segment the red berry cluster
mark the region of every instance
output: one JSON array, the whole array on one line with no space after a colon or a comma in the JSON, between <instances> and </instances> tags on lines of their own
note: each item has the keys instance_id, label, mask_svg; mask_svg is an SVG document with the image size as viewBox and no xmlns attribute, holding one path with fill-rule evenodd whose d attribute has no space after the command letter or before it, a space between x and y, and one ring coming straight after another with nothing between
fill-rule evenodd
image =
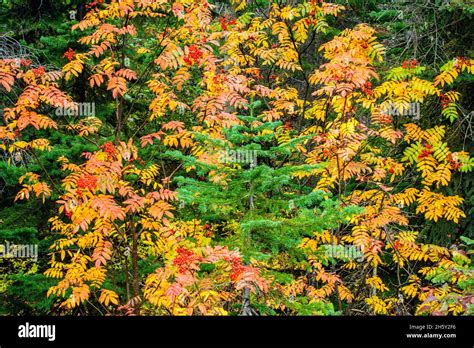
<instances>
[{"instance_id":1,"label":"red berry cluster","mask_svg":"<svg viewBox=\"0 0 474 348\"><path fill-rule=\"evenodd\" d=\"M74 58L75 54L75 52L70 48L69 47L68 51L65 52L63 56L64 57L68 59L70 61Z\"/></svg>"},{"instance_id":2,"label":"red berry cluster","mask_svg":"<svg viewBox=\"0 0 474 348\"><path fill-rule=\"evenodd\" d=\"M78 189L84 189L95 190L97 186L97 181L98 181L96 177L92 175L88 174L84 174L84 175L80 177L77 181L77 185Z\"/></svg>"},{"instance_id":3,"label":"red berry cluster","mask_svg":"<svg viewBox=\"0 0 474 348\"><path fill-rule=\"evenodd\" d=\"M188 64L191 65L197 62L201 59L203 54L202 52L196 45L192 44L189 48L189 53L188 55L184 57L184 61Z\"/></svg>"},{"instance_id":4,"label":"red berry cluster","mask_svg":"<svg viewBox=\"0 0 474 348\"><path fill-rule=\"evenodd\" d=\"M461 165L461 163L456 162L453 158L451 153L449 153L447 157L447 159L450 164L452 169L455 170L459 169L459 168Z\"/></svg>"},{"instance_id":5,"label":"red berry cluster","mask_svg":"<svg viewBox=\"0 0 474 348\"><path fill-rule=\"evenodd\" d=\"M441 93L440 94L441 104L443 108L447 107L448 105L449 103L450 105L450 100L445 94Z\"/></svg>"},{"instance_id":6,"label":"red berry cluster","mask_svg":"<svg viewBox=\"0 0 474 348\"><path fill-rule=\"evenodd\" d=\"M189 265L195 261L200 259L200 258L191 251L185 248L181 247L177 248L178 255L173 261L173 265L178 266L179 273L183 273L189 269Z\"/></svg>"},{"instance_id":7,"label":"red berry cluster","mask_svg":"<svg viewBox=\"0 0 474 348\"><path fill-rule=\"evenodd\" d=\"M397 239L393 244L394 249L397 250L398 250L400 246L400 243Z\"/></svg>"},{"instance_id":8,"label":"red berry cluster","mask_svg":"<svg viewBox=\"0 0 474 348\"><path fill-rule=\"evenodd\" d=\"M241 259L237 257L232 257L234 258L226 258L226 261L230 262L232 266L232 273L230 274L230 278L232 281L236 281L239 277L245 270L246 267L242 264Z\"/></svg>"},{"instance_id":9,"label":"red berry cluster","mask_svg":"<svg viewBox=\"0 0 474 348\"><path fill-rule=\"evenodd\" d=\"M362 85L362 91L368 95L369 96L371 96L373 94L372 89L372 85L370 81L367 81L364 85L363 87Z\"/></svg>"},{"instance_id":10,"label":"red berry cluster","mask_svg":"<svg viewBox=\"0 0 474 348\"><path fill-rule=\"evenodd\" d=\"M418 156L418 159L422 159L431 155L433 152L432 146L429 144L427 144Z\"/></svg>"},{"instance_id":11,"label":"red berry cluster","mask_svg":"<svg viewBox=\"0 0 474 348\"><path fill-rule=\"evenodd\" d=\"M32 72L33 72L35 76L39 77L44 75L45 74L45 70L43 66L40 66L40 67L33 69Z\"/></svg>"},{"instance_id":12,"label":"red berry cluster","mask_svg":"<svg viewBox=\"0 0 474 348\"><path fill-rule=\"evenodd\" d=\"M226 16L223 16L219 18L219 20L221 27L223 30L227 30L228 29L228 25L232 25L236 24L236 20L233 18L229 20L228 20Z\"/></svg>"},{"instance_id":13,"label":"red berry cluster","mask_svg":"<svg viewBox=\"0 0 474 348\"><path fill-rule=\"evenodd\" d=\"M412 69L416 67L418 62L416 61L418 60L415 59L411 60L407 60L402 63L402 67L405 69Z\"/></svg>"},{"instance_id":14,"label":"red berry cluster","mask_svg":"<svg viewBox=\"0 0 474 348\"><path fill-rule=\"evenodd\" d=\"M86 9L90 9L104 2L104 0L96 0L98 1L94 1L90 3L86 4Z\"/></svg>"},{"instance_id":15,"label":"red berry cluster","mask_svg":"<svg viewBox=\"0 0 474 348\"><path fill-rule=\"evenodd\" d=\"M103 144L99 147L107 154L107 160L112 160L116 152L116 149L112 142L107 142Z\"/></svg>"}]
</instances>

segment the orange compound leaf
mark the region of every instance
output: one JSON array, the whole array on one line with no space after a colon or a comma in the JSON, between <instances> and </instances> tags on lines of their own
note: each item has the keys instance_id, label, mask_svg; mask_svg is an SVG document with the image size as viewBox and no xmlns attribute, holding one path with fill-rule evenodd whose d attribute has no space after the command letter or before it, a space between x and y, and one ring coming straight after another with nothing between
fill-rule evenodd
<instances>
[{"instance_id":1,"label":"orange compound leaf","mask_svg":"<svg viewBox=\"0 0 474 348\"><path fill-rule=\"evenodd\" d=\"M125 78L119 76L115 76L110 78L107 86L107 90L112 90L112 95L114 99L116 99L120 96L123 96L127 91L126 81Z\"/></svg>"},{"instance_id":2,"label":"orange compound leaf","mask_svg":"<svg viewBox=\"0 0 474 348\"><path fill-rule=\"evenodd\" d=\"M180 133L182 132L184 127L184 123L180 121L172 121L163 125L163 129L168 130L177 130L179 134Z\"/></svg>"},{"instance_id":3,"label":"orange compound leaf","mask_svg":"<svg viewBox=\"0 0 474 348\"><path fill-rule=\"evenodd\" d=\"M130 81L131 80L137 79L137 75L136 74L133 70L129 69L121 69L117 71L116 74L118 76L124 77L126 79Z\"/></svg>"},{"instance_id":4,"label":"orange compound leaf","mask_svg":"<svg viewBox=\"0 0 474 348\"><path fill-rule=\"evenodd\" d=\"M165 135L165 133L161 131L153 133L147 135L140 138L141 146L142 148L146 146L147 145L152 145L155 139L161 140L163 135Z\"/></svg>"},{"instance_id":5,"label":"orange compound leaf","mask_svg":"<svg viewBox=\"0 0 474 348\"><path fill-rule=\"evenodd\" d=\"M102 289L101 292L99 299L99 302L105 305L105 306L109 306L109 304L118 305L119 305L119 296L114 291L105 289Z\"/></svg>"},{"instance_id":6,"label":"orange compound leaf","mask_svg":"<svg viewBox=\"0 0 474 348\"><path fill-rule=\"evenodd\" d=\"M158 202L154 204L150 207L148 211L151 216L156 219L161 219L165 216L169 217L173 217L172 211L174 207L170 204L164 201L158 201Z\"/></svg>"},{"instance_id":7,"label":"orange compound leaf","mask_svg":"<svg viewBox=\"0 0 474 348\"><path fill-rule=\"evenodd\" d=\"M5 88L7 92L10 92L15 80L14 76L16 76L12 73L7 71L4 71L0 70L0 84ZM1 70L1 66L0 68Z\"/></svg>"},{"instance_id":8,"label":"orange compound leaf","mask_svg":"<svg viewBox=\"0 0 474 348\"><path fill-rule=\"evenodd\" d=\"M91 207L97 211L101 217L108 219L114 220L116 219L121 220L125 220L125 212L114 200L112 196L103 195L99 195L92 198L91 201Z\"/></svg>"},{"instance_id":9,"label":"orange compound leaf","mask_svg":"<svg viewBox=\"0 0 474 348\"><path fill-rule=\"evenodd\" d=\"M95 74L90 77L89 80L90 87L92 88L95 86L100 87L104 81L104 79L103 75L98 73L99 74Z\"/></svg>"},{"instance_id":10,"label":"orange compound leaf","mask_svg":"<svg viewBox=\"0 0 474 348\"><path fill-rule=\"evenodd\" d=\"M112 254L112 243L108 241L101 241L97 243L97 244L92 255L92 261L95 262L95 267L101 267L102 265L106 265L107 261L111 260Z\"/></svg>"}]
</instances>

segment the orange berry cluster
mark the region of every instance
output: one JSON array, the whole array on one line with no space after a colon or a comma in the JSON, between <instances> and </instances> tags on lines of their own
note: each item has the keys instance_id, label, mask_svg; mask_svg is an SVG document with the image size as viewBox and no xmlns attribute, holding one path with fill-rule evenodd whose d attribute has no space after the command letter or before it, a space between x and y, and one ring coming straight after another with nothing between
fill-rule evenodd
<instances>
[{"instance_id":1,"label":"orange berry cluster","mask_svg":"<svg viewBox=\"0 0 474 348\"><path fill-rule=\"evenodd\" d=\"M402 63L402 67L405 69L412 69L416 67L418 63L416 59L412 59L414 60L406 60Z\"/></svg>"},{"instance_id":2,"label":"orange berry cluster","mask_svg":"<svg viewBox=\"0 0 474 348\"><path fill-rule=\"evenodd\" d=\"M74 58L75 54L75 52L70 48L69 47L68 51L65 52L63 56L64 57L68 59L70 61Z\"/></svg>"},{"instance_id":3,"label":"orange berry cluster","mask_svg":"<svg viewBox=\"0 0 474 348\"><path fill-rule=\"evenodd\" d=\"M109 161L112 160L116 152L116 149L114 145L110 142L107 142L100 146L100 148L107 154L107 158Z\"/></svg>"},{"instance_id":4,"label":"orange berry cluster","mask_svg":"<svg viewBox=\"0 0 474 348\"><path fill-rule=\"evenodd\" d=\"M97 178L93 175L87 174L82 175L77 181L77 185L78 189L84 189L95 190L97 186Z\"/></svg>"},{"instance_id":5,"label":"orange berry cluster","mask_svg":"<svg viewBox=\"0 0 474 348\"><path fill-rule=\"evenodd\" d=\"M197 62L201 59L203 54L202 52L196 45L192 44L189 48L189 53L188 55L184 57L184 61L189 65L191 65Z\"/></svg>"}]
</instances>

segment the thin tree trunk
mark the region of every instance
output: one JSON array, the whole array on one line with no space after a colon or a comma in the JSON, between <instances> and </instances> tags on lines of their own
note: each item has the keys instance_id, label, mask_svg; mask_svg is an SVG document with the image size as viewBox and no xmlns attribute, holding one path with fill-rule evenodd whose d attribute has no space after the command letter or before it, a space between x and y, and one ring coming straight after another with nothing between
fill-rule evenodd
<instances>
[{"instance_id":1,"label":"thin tree trunk","mask_svg":"<svg viewBox=\"0 0 474 348\"><path fill-rule=\"evenodd\" d=\"M120 98L118 102L117 108L116 111L116 123L115 140L116 145L120 142L122 129L123 127L123 98Z\"/></svg>"},{"instance_id":2,"label":"thin tree trunk","mask_svg":"<svg viewBox=\"0 0 474 348\"><path fill-rule=\"evenodd\" d=\"M127 302L130 301L130 280L129 273L128 258L129 254L125 255L125 276L126 288Z\"/></svg>"},{"instance_id":3,"label":"thin tree trunk","mask_svg":"<svg viewBox=\"0 0 474 348\"><path fill-rule=\"evenodd\" d=\"M256 315L256 312L252 309L250 299L250 288L246 286L243 290L243 296L241 314L243 316L251 316ZM254 210L254 195L252 192L249 200L250 210ZM247 242L251 243L251 236L250 231L247 240Z\"/></svg>"},{"instance_id":4,"label":"thin tree trunk","mask_svg":"<svg viewBox=\"0 0 474 348\"><path fill-rule=\"evenodd\" d=\"M138 235L136 232L132 232L132 239L133 237L132 246L132 282L133 298L134 298L138 297L140 293L139 285L139 281L138 258ZM135 313L139 315L140 308L139 310L139 306L135 306Z\"/></svg>"}]
</instances>

